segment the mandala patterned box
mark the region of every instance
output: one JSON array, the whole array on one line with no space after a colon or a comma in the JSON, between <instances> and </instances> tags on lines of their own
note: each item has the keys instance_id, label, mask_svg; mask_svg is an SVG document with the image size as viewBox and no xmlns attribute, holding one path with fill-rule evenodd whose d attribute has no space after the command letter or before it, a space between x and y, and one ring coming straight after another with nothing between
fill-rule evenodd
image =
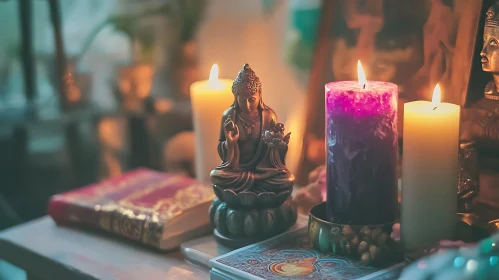
<instances>
[{"instance_id":1,"label":"mandala patterned box","mask_svg":"<svg viewBox=\"0 0 499 280\"><path fill-rule=\"evenodd\" d=\"M58 225L69 224L102 229L162 250L169 250L175 248L184 241L204 235L210 231L208 209L214 195L211 187L184 176L154 171L146 169L137 169L119 177L110 179L69 192L53 196L50 200L48 208L48 213Z\"/></svg>"}]
</instances>

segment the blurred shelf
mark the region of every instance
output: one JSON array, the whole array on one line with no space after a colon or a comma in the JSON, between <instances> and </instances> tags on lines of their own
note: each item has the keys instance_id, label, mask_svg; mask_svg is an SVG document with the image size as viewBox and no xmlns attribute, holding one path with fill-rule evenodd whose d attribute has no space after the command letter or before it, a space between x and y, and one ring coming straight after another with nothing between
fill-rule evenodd
<instances>
[{"instance_id":1,"label":"blurred shelf","mask_svg":"<svg viewBox=\"0 0 499 280\"><path fill-rule=\"evenodd\" d=\"M123 109L102 109L92 104L84 107L77 107L66 112L61 112L54 107L54 113L50 114L38 115L35 110L27 108L18 108L14 109L0 110L0 127L5 128L10 128L18 126L38 124L42 123L47 124L56 124L63 125L93 118L116 117L138 117L136 118L167 114L191 115L190 102L186 101L182 101L180 102L171 102L165 106L161 107L155 111L149 112L130 111Z\"/></svg>"}]
</instances>

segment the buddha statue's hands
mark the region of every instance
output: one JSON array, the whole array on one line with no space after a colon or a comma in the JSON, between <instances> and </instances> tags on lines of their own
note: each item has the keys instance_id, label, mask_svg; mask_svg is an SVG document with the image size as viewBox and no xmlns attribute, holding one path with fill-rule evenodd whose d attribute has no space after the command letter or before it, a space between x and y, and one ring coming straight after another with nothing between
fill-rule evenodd
<instances>
[{"instance_id":1,"label":"buddha statue's hands","mask_svg":"<svg viewBox=\"0 0 499 280\"><path fill-rule=\"evenodd\" d=\"M224 132L228 146L234 146L237 142L239 138L239 130L237 125L229 118L225 121L224 126Z\"/></svg>"},{"instance_id":2,"label":"buddha statue's hands","mask_svg":"<svg viewBox=\"0 0 499 280\"><path fill-rule=\"evenodd\" d=\"M281 123L277 123L270 128L272 129L267 130L263 133L262 137L264 141L268 146L270 148L276 148L284 150L287 146L289 142L290 136L291 133L286 133L288 134L284 135L284 125Z\"/></svg>"}]
</instances>

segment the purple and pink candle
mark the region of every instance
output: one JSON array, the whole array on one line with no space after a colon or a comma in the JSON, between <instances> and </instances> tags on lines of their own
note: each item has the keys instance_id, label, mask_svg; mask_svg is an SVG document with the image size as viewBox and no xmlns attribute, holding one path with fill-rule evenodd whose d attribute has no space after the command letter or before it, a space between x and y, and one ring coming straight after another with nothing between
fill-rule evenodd
<instances>
[{"instance_id":1,"label":"purple and pink candle","mask_svg":"<svg viewBox=\"0 0 499 280\"><path fill-rule=\"evenodd\" d=\"M385 82L365 81L359 61L359 81L348 81L332 82L325 85L327 169L327 217L330 222L357 225L380 224L393 222L397 219L398 201L397 165L398 149L397 112L398 89L396 84Z\"/></svg>"}]
</instances>

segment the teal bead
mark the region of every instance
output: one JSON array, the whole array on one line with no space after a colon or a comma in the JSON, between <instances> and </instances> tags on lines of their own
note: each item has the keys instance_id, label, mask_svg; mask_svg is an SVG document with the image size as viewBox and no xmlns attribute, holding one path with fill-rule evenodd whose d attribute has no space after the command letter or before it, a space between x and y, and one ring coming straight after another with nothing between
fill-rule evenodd
<instances>
[{"instance_id":1,"label":"teal bead","mask_svg":"<svg viewBox=\"0 0 499 280\"><path fill-rule=\"evenodd\" d=\"M462 256L461 258L460 256L455 258L453 264L455 268L460 268L464 266L466 262L466 261Z\"/></svg>"},{"instance_id":2,"label":"teal bead","mask_svg":"<svg viewBox=\"0 0 499 280\"><path fill-rule=\"evenodd\" d=\"M497 256L491 256L489 259L489 264L492 266L494 266L498 264L499 262L499 257Z\"/></svg>"},{"instance_id":3,"label":"teal bead","mask_svg":"<svg viewBox=\"0 0 499 280\"><path fill-rule=\"evenodd\" d=\"M488 238L479 243L479 248L480 254L488 254L492 252L496 246L497 246L495 241L490 238Z\"/></svg>"},{"instance_id":4,"label":"teal bead","mask_svg":"<svg viewBox=\"0 0 499 280\"><path fill-rule=\"evenodd\" d=\"M332 245L331 243L332 248L332 252L336 254L337 253L338 253L340 252L336 250L339 249L339 245L338 247L337 244L333 241Z\"/></svg>"},{"instance_id":5,"label":"teal bead","mask_svg":"<svg viewBox=\"0 0 499 280\"><path fill-rule=\"evenodd\" d=\"M320 228L318 238L319 247L320 251L325 252L327 252L329 248L329 239L327 230L324 230L324 228Z\"/></svg>"}]
</instances>

